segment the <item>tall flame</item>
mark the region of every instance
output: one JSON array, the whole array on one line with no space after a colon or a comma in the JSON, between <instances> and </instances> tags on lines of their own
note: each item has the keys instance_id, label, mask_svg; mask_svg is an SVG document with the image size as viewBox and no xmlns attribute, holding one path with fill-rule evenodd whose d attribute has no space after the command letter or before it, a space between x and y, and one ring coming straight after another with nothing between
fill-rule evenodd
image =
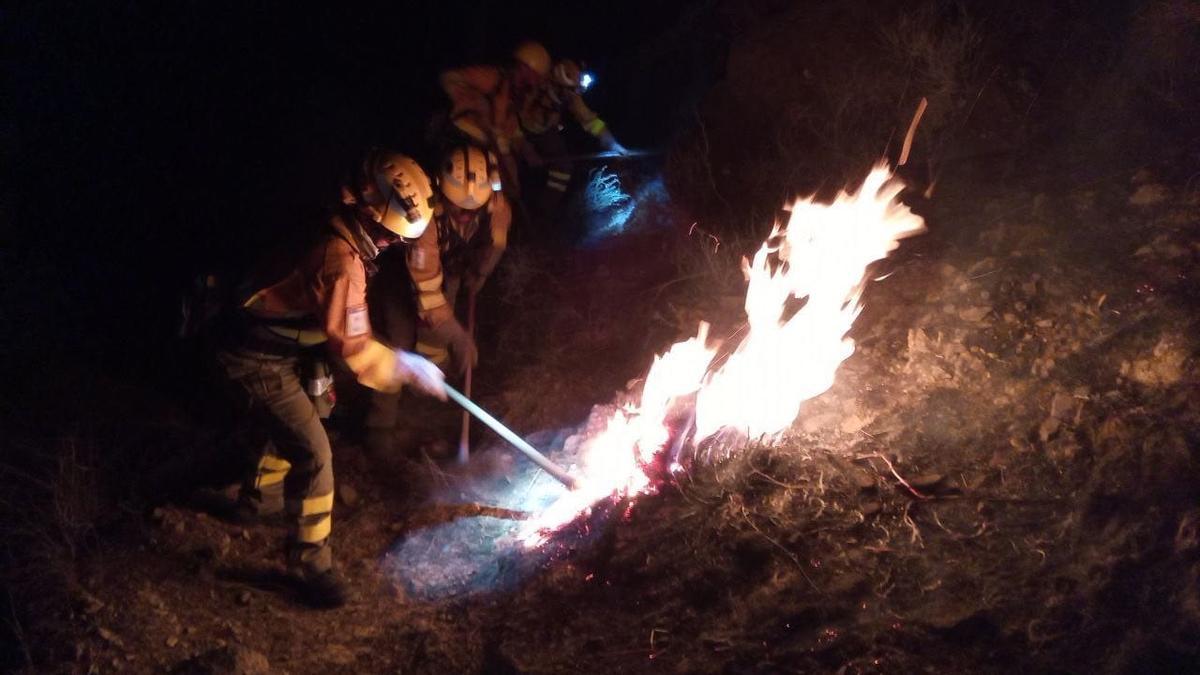
<instances>
[{"instance_id":1,"label":"tall flame","mask_svg":"<svg viewBox=\"0 0 1200 675\"><path fill-rule=\"evenodd\" d=\"M867 267L897 248L901 239L924 232L924 221L895 199L904 187L882 163L873 168L857 192L840 192L831 203L819 203L810 198L794 201L786 228L777 225L751 261L742 262L748 282L745 305L749 328L745 338L720 366L712 362L718 350L707 345L708 324L701 323L696 336L676 344L655 360L646 376L638 405L628 405L611 415L603 431L587 441L575 472L583 487L564 495L534 519L527 522L518 537L529 547L543 542L546 535L605 497L632 495L650 489L652 482L647 472L671 438L670 415L678 405L694 405L696 446L721 432L744 438L776 442L797 418L802 403L832 388L838 367L854 352L854 341L846 336L860 312Z\"/></svg>"}]
</instances>

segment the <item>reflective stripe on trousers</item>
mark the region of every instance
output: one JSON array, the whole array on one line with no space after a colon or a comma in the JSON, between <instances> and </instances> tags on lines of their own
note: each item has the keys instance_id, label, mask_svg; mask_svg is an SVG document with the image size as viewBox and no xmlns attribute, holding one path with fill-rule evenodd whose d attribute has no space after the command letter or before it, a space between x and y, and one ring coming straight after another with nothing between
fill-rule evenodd
<instances>
[{"instance_id":1,"label":"reflective stripe on trousers","mask_svg":"<svg viewBox=\"0 0 1200 675\"><path fill-rule=\"evenodd\" d=\"M270 502L282 492L291 520L288 560L290 567L302 568L306 572L322 572L332 567L328 543L334 486L331 447L316 410L302 386L295 357L276 357L253 352L225 351L217 356L236 393L240 393L255 423L265 429L269 441L266 447L257 449L242 489L242 498L259 506L261 512L278 507Z\"/></svg>"}]
</instances>

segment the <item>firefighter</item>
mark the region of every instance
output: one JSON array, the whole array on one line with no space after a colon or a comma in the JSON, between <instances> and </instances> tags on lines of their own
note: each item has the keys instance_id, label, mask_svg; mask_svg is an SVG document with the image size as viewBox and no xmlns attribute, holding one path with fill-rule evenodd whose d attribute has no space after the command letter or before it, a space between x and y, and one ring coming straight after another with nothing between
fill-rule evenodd
<instances>
[{"instance_id":1,"label":"firefighter","mask_svg":"<svg viewBox=\"0 0 1200 675\"><path fill-rule=\"evenodd\" d=\"M507 193L514 198L520 196L514 152L520 152L524 143L518 113L527 100L535 97L550 76L552 60L545 46L533 41L524 41L514 49L511 66L475 65L446 71L440 75L440 84L450 102L449 119L450 127L445 135L453 145L465 141L494 151L499 159Z\"/></svg>"},{"instance_id":2,"label":"firefighter","mask_svg":"<svg viewBox=\"0 0 1200 675\"><path fill-rule=\"evenodd\" d=\"M584 131L595 138L605 150L622 154L628 151L618 142L603 120L582 100L585 83L590 83L590 75L586 81L580 66L572 60L562 60L555 64L536 95L526 97L518 115L521 132L529 142L524 154L533 165L546 165L547 178L537 204L537 212L545 219L554 219L572 177L571 163L562 161L568 154L563 133L563 115L568 113Z\"/></svg>"},{"instance_id":3,"label":"firefighter","mask_svg":"<svg viewBox=\"0 0 1200 675\"><path fill-rule=\"evenodd\" d=\"M414 340L417 351L439 365L453 360L460 374L477 361L475 341L455 317L454 307L461 290L475 297L495 269L506 247L512 218L511 208L503 194L496 156L476 146L462 145L447 151L438 168L437 185L440 198L430 226L405 253L405 266L392 259L371 286L372 307L382 311L378 319L389 335L405 336L399 342ZM373 456L386 456L392 447L398 414L398 395L377 390L372 395L367 420L367 445ZM407 274L407 280L396 279L399 273ZM407 287L412 294L399 292Z\"/></svg>"},{"instance_id":4,"label":"firefighter","mask_svg":"<svg viewBox=\"0 0 1200 675\"><path fill-rule=\"evenodd\" d=\"M333 570L329 542L334 485L330 442L310 395L319 395L320 377L305 384L300 377L303 364L326 353L343 361L360 383L376 391L395 392L407 385L427 395L444 399L443 375L437 367L419 355L385 346L372 334L366 297L367 277L375 256L392 243L416 241L426 230L434 210L432 186L425 172L409 157L385 151L372 151L363 163L343 200L314 238L257 268L241 296L240 309L216 357L235 393L267 439L240 491L238 509L261 517L286 510L291 526L288 541L288 571L310 605L333 608L345 603L345 587Z\"/></svg>"}]
</instances>

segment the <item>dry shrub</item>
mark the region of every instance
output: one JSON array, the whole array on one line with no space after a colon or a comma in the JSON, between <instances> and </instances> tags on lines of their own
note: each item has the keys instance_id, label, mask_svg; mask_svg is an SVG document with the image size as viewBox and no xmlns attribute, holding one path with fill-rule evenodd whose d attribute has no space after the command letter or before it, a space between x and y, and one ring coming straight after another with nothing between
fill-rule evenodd
<instances>
[{"instance_id":1,"label":"dry shrub","mask_svg":"<svg viewBox=\"0 0 1200 675\"><path fill-rule=\"evenodd\" d=\"M4 543L4 562L0 578L6 590L6 601L11 603L6 622L15 639L11 644L20 653L0 654L0 658L14 662L23 661L29 668L42 657L43 642L37 639L67 605L77 584L76 568L83 556L96 545L98 526L106 512L109 501L103 481L99 455L94 445L73 436L63 436L46 449L15 444L22 465L0 464L0 503L7 515L0 530Z\"/></svg>"},{"instance_id":2,"label":"dry shrub","mask_svg":"<svg viewBox=\"0 0 1200 675\"><path fill-rule=\"evenodd\" d=\"M913 151L914 161L929 161L943 135L960 125L980 84L982 38L977 21L960 4L932 0L899 11L865 4L833 3L792 7L779 12L743 8L745 29L731 48L727 79L717 85L694 115L695 127L678 139L668 159L668 187L706 229L722 232L754 230L769 225L778 207L801 191L826 192L858 179L886 152L894 159L918 101L924 95L930 103Z\"/></svg>"}]
</instances>

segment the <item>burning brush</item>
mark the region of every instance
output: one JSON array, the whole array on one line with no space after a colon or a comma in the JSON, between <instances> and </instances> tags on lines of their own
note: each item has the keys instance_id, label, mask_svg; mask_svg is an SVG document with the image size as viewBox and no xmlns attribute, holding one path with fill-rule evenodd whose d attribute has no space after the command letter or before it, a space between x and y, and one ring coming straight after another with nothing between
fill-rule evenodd
<instances>
[{"instance_id":1,"label":"burning brush","mask_svg":"<svg viewBox=\"0 0 1200 675\"><path fill-rule=\"evenodd\" d=\"M751 441L776 444L797 418L802 403L831 389L838 367L854 352L855 344L847 335L860 313L867 268L897 248L900 240L925 231L924 221L896 199L904 187L883 163L874 167L856 192L841 192L829 204L798 198L791 206L787 226L776 225L769 238L743 266L748 285L746 295L747 329L740 343L718 356L720 345L708 342L708 324L701 322L695 336L678 343L655 358L638 395L608 413L607 418L591 422L596 428L578 441L570 476L518 438L505 437L571 489L525 524L517 536L525 546L538 546L552 532L603 499L628 497L651 490L688 462L724 456Z\"/></svg>"}]
</instances>

